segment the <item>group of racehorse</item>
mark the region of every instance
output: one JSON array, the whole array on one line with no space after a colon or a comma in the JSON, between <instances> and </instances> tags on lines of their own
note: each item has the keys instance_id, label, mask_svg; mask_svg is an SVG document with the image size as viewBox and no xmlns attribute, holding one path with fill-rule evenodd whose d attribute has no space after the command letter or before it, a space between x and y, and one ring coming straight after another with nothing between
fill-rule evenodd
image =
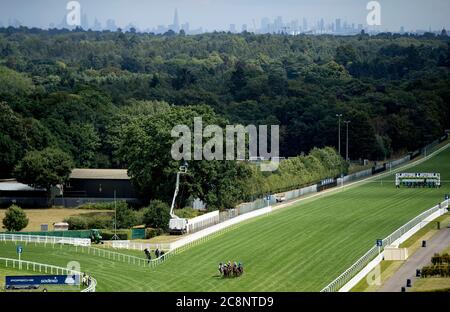
<instances>
[{"instance_id":1,"label":"group of racehorse","mask_svg":"<svg viewBox=\"0 0 450 312\"><path fill-rule=\"evenodd\" d=\"M232 265L230 260L227 264L223 263L220 263L218 268L221 275L221 276L226 277L238 277L242 275L244 271L243 265L239 262L239 263L234 262Z\"/></svg>"}]
</instances>

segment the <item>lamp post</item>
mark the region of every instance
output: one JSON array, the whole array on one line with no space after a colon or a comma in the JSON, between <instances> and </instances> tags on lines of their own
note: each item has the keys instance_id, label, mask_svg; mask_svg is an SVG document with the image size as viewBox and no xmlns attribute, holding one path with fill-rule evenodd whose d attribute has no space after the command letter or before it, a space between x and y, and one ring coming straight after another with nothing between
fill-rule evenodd
<instances>
[{"instance_id":1,"label":"lamp post","mask_svg":"<svg viewBox=\"0 0 450 312\"><path fill-rule=\"evenodd\" d=\"M338 147L339 155L341 155L341 119L343 115L341 114L336 114L336 117L338 117L338 123L339 127L338 134Z\"/></svg>"},{"instance_id":2,"label":"lamp post","mask_svg":"<svg viewBox=\"0 0 450 312\"><path fill-rule=\"evenodd\" d=\"M112 238L112 240L119 240L119 238L117 234L117 211L116 194L116 190L114 190L114 234Z\"/></svg>"},{"instance_id":3,"label":"lamp post","mask_svg":"<svg viewBox=\"0 0 450 312\"><path fill-rule=\"evenodd\" d=\"M349 159L349 124L352 122L350 121L344 121L344 122L346 125L346 160L348 163Z\"/></svg>"}]
</instances>

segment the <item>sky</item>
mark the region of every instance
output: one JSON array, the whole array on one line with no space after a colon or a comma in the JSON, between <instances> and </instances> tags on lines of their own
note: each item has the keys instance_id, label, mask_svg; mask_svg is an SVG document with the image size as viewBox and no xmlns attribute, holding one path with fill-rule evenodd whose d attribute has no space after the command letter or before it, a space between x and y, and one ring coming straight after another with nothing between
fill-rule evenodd
<instances>
[{"instance_id":1,"label":"sky","mask_svg":"<svg viewBox=\"0 0 450 312\"><path fill-rule=\"evenodd\" d=\"M201 27L211 30L228 30L230 24L242 25L247 24L252 29L254 20L258 29L262 17L275 18L282 15L284 23L294 19L302 20L305 16L310 24L316 23L320 18L324 18L325 22L330 23L338 17L356 24L366 24L366 17L368 13L366 6L369 0L78 0L81 5L82 10L87 16L90 25L96 17L104 26L106 20L110 18L114 19L119 27L125 27L129 22L142 29L171 24L173 20L174 10L178 9L180 23L189 22L191 29ZM379 0L382 15L381 30L398 31L402 25L409 30L450 28L450 0ZM47 28L50 23L59 24L65 17L68 0L0 0L0 21L3 25L7 24L9 19L18 19L23 25Z\"/></svg>"}]
</instances>

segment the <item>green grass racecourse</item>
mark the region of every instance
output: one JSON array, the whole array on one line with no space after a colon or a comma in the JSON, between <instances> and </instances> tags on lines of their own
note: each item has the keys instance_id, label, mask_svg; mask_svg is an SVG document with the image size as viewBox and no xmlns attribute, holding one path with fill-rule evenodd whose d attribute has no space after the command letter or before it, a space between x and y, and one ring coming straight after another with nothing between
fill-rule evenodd
<instances>
[{"instance_id":1,"label":"green grass racecourse","mask_svg":"<svg viewBox=\"0 0 450 312\"><path fill-rule=\"evenodd\" d=\"M405 170L411 172L440 172L443 183L442 189L395 189L393 176L383 177L383 183L378 179L341 190L326 196L321 196L303 201L288 208L281 209L266 216L251 220L226 233L181 253L154 269L134 266L105 259L97 256L75 253L72 247L55 248L30 245L24 247L22 259L63 266L69 261L75 260L80 262L82 270L91 274L98 280L98 291L319 291L347 268L373 245L377 238L383 238L414 217L443 200L444 194L450 192L450 166L450 148L416 167ZM223 279L218 277L217 266L219 262L230 260L243 261L246 272L242 277L234 279ZM0 257L17 257L13 243L0 243Z\"/></svg>"}]
</instances>

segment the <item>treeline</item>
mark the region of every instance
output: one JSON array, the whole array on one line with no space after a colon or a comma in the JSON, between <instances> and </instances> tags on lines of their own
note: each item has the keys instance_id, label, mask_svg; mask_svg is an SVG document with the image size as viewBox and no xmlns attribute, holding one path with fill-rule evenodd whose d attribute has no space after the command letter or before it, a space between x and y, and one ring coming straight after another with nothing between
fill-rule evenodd
<instances>
[{"instance_id":1,"label":"treeline","mask_svg":"<svg viewBox=\"0 0 450 312\"><path fill-rule=\"evenodd\" d=\"M309 154L288 159L281 162L278 169L273 172L262 172L257 165L243 161L229 161L209 160L195 161L187 160L188 169L186 174L181 176L181 182L179 194L177 200L177 207L182 208L198 197L206 203L209 210L229 208L233 208L239 203L251 200L261 196L305 186L329 177L334 177L347 172L347 164L334 149L329 147L321 149L314 148ZM134 114L126 114L129 121L121 126L121 131L116 131L117 156L126 164L133 183L140 191L144 200L157 198L169 203L173 195L176 174L180 166L185 161L177 161L172 158L171 152L173 144L178 138L171 137L171 129L177 125L187 125L194 134L194 118L202 115L203 127L214 125L225 127L230 122L217 114L209 106L196 106L166 107L159 111L148 112L144 114L136 109ZM203 144L207 143L208 139L204 139ZM222 139L225 143L225 132Z\"/></svg>"},{"instance_id":2,"label":"treeline","mask_svg":"<svg viewBox=\"0 0 450 312\"><path fill-rule=\"evenodd\" d=\"M12 177L14 168L27 152L56 148L71 157L75 166L91 168L126 168L130 163L120 152L119 139L128 124L138 123L141 116L167 111L173 105L180 107L206 105L212 109L197 108L217 121L244 124L279 124L281 156L294 157L325 146L337 147L338 124L336 114L343 114L343 120L349 120L349 154L351 159L368 158L376 161L407 150L414 150L439 136L446 129L450 128L450 41L444 32L441 36L402 36L389 34L348 36L294 36L214 33L195 36L138 34L133 32L47 31L23 28L0 28L0 178ZM285 179L273 177L266 184L284 188ZM266 186L255 192L264 193L273 187ZM290 177L297 184L305 183L297 177ZM229 194L243 199L247 194ZM218 196L209 195L212 203Z\"/></svg>"}]
</instances>

